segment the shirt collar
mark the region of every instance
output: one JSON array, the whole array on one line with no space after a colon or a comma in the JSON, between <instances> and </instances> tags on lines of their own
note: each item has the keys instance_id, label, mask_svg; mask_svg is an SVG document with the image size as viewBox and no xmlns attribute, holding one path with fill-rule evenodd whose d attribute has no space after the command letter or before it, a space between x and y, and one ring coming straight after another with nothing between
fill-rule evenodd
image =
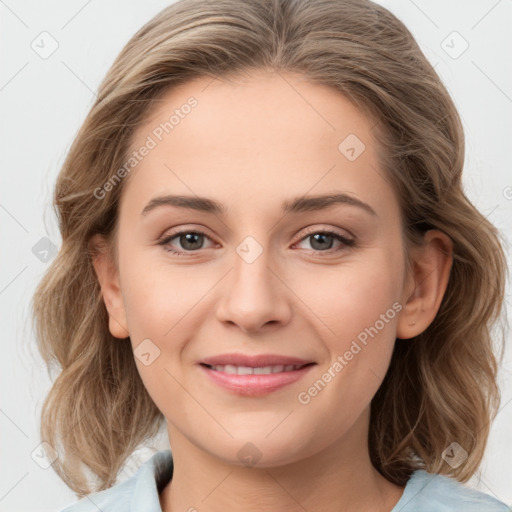
<instances>
[{"instance_id":1,"label":"shirt collar","mask_svg":"<svg viewBox=\"0 0 512 512\"><path fill-rule=\"evenodd\" d=\"M159 494L172 478L173 470L173 462L170 450L161 450L156 453L139 468L134 488L130 505L130 512L139 512L143 510L146 512L162 512L160 505Z\"/></svg>"}]
</instances>

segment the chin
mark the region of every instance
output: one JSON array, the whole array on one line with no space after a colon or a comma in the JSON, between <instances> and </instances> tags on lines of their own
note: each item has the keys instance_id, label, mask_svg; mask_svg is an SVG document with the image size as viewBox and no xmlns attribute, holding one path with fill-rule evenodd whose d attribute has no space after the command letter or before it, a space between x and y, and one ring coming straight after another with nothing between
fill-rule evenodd
<instances>
[{"instance_id":1,"label":"chin","mask_svg":"<svg viewBox=\"0 0 512 512\"><path fill-rule=\"evenodd\" d=\"M224 437L213 444L209 444L214 440L210 437L208 445L204 444L201 448L214 457L228 464L243 467L268 468L279 467L294 463L315 453L315 451L320 451L323 447L315 447L314 439L297 439L292 437L284 432L280 434L273 433L267 438L268 431L255 433L247 433L242 436L237 436L233 439Z\"/></svg>"}]
</instances>

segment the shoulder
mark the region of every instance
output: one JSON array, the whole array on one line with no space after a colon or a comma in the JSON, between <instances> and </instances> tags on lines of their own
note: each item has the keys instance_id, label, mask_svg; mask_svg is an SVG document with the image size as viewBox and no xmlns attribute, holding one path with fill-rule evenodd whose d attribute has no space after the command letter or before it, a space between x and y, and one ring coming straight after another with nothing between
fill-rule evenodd
<instances>
[{"instance_id":1,"label":"shoulder","mask_svg":"<svg viewBox=\"0 0 512 512\"><path fill-rule=\"evenodd\" d=\"M108 489L87 495L75 503L64 508L59 512L99 512L126 512L130 510L144 510L148 512L160 512L159 493L162 487L166 485L172 476L172 458L170 450L161 450L156 453L148 460L128 479Z\"/></svg>"},{"instance_id":2,"label":"shoulder","mask_svg":"<svg viewBox=\"0 0 512 512\"><path fill-rule=\"evenodd\" d=\"M412 475L405 488L403 495L391 512L458 512L462 511L467 512L511 512L512 509L502 502L484 493L468 487L454 479L443 475L431 474L422 470L417 470Z\"/></svg>"}]
</instances>

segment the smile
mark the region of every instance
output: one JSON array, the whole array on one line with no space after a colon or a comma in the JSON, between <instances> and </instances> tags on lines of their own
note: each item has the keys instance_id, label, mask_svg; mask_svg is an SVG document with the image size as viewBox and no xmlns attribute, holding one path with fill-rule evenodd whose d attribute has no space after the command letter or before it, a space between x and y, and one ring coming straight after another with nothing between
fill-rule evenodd
<instances>
[{"instance_id":1,"label":"smile","mask_svg":"<svg viewBox=\"0 0 512 512\"><path fill-rule=\"evenodd\" d=\"M201 371L205 373L208 379L224 390L237 395L251 397L261 396L271 393L300 380L316 363L305 360L283 356L267 355L252 356L237 354L228 354L203 360L199 365Z\"/></svg>"},{"instance_id":2,"label":"smile","mask_svg":"<svg viewBox=\"0 0 512 512\"><path fill-rule=\"evenodd\" d=\"M217 365L209 367L213 370L223 372L228 374L249 375L255 374L256 375L266 375L285 372L289 372L299 369L306 365L279 365L259 367L240 366L230 365Z\"/></svg>"}]
</instances>

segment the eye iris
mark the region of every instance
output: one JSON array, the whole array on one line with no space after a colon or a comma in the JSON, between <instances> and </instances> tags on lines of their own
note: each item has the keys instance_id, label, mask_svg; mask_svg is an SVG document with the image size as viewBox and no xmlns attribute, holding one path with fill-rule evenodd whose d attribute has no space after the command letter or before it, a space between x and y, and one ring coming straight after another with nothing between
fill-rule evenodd
<instances>
[{"instance_id":1,"label":"eye iris","mask_svg":"<svg viewBox=\"0 0 512 512\"><path fill-rule=\"evenodd\" d=\"M312 240L311 246L316 249L330 249L332 246L333 238L331 235L320 233L318 233L314 235L311 235ZM315 243L318 243L319 241L317 237L320 237L320 241L321 240L325 241L325 237L332 240L331 241L331 242L327 248L325 244L326 243L320 243L319 247L315 247Z\"/></svg>"},{"instance_id":2,"label":"eye iris","mask_svg":"<svg viewBox=\"0 0 512 512\"><path fill-rule=\"evenodd\" d=\"M190 247L189 244L192 244L197 243L197 237L199 237L199 240L202 241L202 236L204 235L197 233L186 233L188 234L181 235L180 238L180 243L184 249L194 250L199 249L201 244L199 244L199 247L193 247L195 246Z\"/></svg>"}]
</instances>

